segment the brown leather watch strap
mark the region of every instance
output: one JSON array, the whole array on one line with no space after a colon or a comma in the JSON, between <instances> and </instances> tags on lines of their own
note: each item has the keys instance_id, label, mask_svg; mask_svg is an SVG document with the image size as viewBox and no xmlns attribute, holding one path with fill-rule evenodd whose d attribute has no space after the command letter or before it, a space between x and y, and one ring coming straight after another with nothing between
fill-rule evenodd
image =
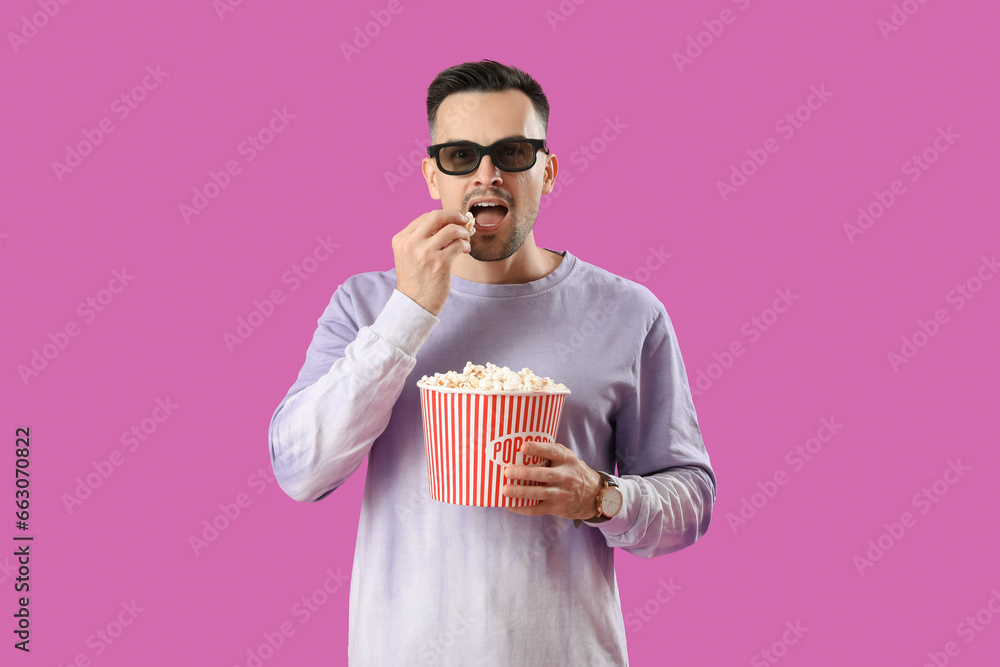
<instances>
[{"instance_id":1,"label":"brown leather watch strap","mask_svg":"<svg viewBox=\"0 0 1000 667\"><path fill-rule=\"evenodd\" d=\"M595 508L597 511L595 516L589 519L574 519L574 524L577 529L584 521L590 524L598 524L609 520L614 517L604 515L599 506L599 501L601 497L601 493L610 486L617 486L612 476L607 473L598 471L604 485L599 491L595 499Z\"/></svg>"}]
</instances>

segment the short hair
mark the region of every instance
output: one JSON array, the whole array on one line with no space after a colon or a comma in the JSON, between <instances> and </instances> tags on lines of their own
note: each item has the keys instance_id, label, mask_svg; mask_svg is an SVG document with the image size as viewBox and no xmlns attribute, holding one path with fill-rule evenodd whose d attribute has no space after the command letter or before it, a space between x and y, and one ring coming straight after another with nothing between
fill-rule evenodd
<instances>
[{"instance_id":1,"label":"short hair","mask_svg":"<svg viewBox=\"0 0 1000 667\"><path fill-rule=\"evenodd\" d=\"M547 99L539 83L528 74L516 68L504 65L492 60L483 60L479 62L469 62L451 67L439 73L429 87L427 97L427 109L428 123L431 136L435 135L438 109L446 97L455 93L470 92L480 93L499 92L511 89L521 90L529 97L542 123L543 131L547 133L549 106Z\"/></svg>"}]
</instances>

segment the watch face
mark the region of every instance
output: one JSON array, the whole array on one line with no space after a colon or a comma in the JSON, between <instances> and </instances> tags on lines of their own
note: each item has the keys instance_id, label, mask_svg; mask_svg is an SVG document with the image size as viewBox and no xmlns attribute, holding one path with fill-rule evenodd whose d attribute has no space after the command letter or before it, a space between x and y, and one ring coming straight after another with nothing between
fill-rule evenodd
<instances>
[{"instance_id":1,"label":"watch face","mask_svg":"<svg viewBox=\"0 0 1000 667\"><path fill-rule=\"evenodd\" d=\"M622 508L623 504L623 496L618 488L609 486L604 492L601 499L601 509L603 514L612 517L616 516Z\"/></svg>"}]
</instances>

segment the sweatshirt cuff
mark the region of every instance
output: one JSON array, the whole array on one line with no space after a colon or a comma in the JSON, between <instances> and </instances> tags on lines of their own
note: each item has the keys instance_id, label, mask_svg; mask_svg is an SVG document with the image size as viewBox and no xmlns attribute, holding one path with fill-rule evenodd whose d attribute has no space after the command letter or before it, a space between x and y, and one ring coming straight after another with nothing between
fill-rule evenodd
<instances>
[{"instance_id":1,"label":"sweatshirt cuff","mask_svg":"<svg viewBox=\"0 0 1000 667\"><path fill-rule=\"evenodd\" d=\"M384 308L370 327L373 333L392 344L411 357L415 357L417 352L426 341L439 320L406 295L394 289Z\"/></svg>"},{"instance_id":2,"label":"sweatshirt cuff","mask_svg":"<svg viewBox=\"0 0 1000 667\"><path fill-rule=\"evenodd\" d=\"M600 529L608 536L617 537L622 535L632 528L638 517L642 500L642 490L640 485L634 480L619 477L615 477L623 497L623 506L621 511L614 517L604 522L597 524L589 524Z\"/></svg>"}]
</instances>

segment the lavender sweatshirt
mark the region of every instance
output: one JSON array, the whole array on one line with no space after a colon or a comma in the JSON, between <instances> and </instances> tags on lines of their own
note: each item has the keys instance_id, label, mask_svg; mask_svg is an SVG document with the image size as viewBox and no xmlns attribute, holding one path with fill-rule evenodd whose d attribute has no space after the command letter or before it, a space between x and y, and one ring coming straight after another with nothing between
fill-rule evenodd
<instances>
[{"instance_id":1,"label":"lavender sweatshirt","mask_svg":"<svg viewBox=\"0 0 1000 667\"><path fill-rule=\"evenodd\" d=\"M359 667L427 665L628 665L624 626L614 568L614 546L647 558L688 547L707 530L715 495L715 477L701 436L680 351L666 310L649 290L565 253L557 269L540 280L518 285L480 284L453 277L451 295L437 318L395 289L395 271L354 275L337 289L320 320L298 378L274 413L269 432L271 460L280 487L296 501L318 501L335 490L369 457L350 590L349 664ZM556 439L595 469L616 474L624 497L623 511L609 522L575 528L572 521L551 516L522 516L505 509L455 506L430 499L417 382L423 375L462 369L467 361L530 369L570 387Z\"/></svg>"}]
</instances>

